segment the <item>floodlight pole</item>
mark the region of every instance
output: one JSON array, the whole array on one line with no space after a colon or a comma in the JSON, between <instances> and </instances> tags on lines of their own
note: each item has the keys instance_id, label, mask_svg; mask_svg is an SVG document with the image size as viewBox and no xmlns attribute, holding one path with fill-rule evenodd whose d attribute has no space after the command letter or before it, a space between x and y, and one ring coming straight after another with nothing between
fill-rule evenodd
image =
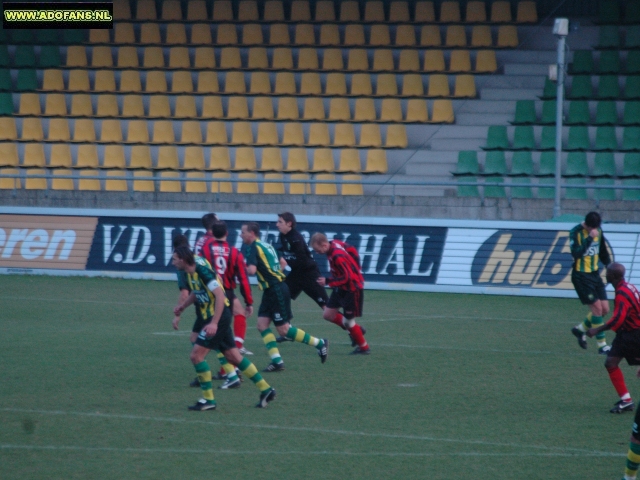
<instances>
[{"instance_id":1,"label":"floodlight pole","mask_svg":"<svg viewBox=\"0 0 640 480\"><path fill-rule=\"evenodd\" d=\"M557 27L554 27L554 33L558 36L557 57L557 97L556 120L556 134L555 149L556 153L555 164L555 197L553 213L554 218L561 216L561 186L562 164L561 158L562 152L562 137L563 115L564 88L565 72L565 47L567 31L557 31ZM563 19L556 19L556 25L558 25L558 20L565 20Z\"/></svg>"}]
</instances>

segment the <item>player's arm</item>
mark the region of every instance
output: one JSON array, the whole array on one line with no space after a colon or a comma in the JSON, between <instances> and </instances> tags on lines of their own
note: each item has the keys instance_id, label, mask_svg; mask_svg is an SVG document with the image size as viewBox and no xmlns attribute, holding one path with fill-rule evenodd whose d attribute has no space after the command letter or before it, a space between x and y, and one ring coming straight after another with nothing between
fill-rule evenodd
<instances>
[{"instance_id":1,"label":"player's arm","mask_svg":"<svg viewBox=\"0 0 640 480\"><path fill-rule=\"evenodd\" d=\"M196 299L195 293L191 292L188 296L188 297L174 308L174 315L176 316L180 316L183 311L188 307L194 303Z\"/></svg>"},{"instance_id":2,"label":"player's arm","mask_svg":"<svg viewBox=\"0 0 640 480\"><path fill-rule=\"evenodd\" d=\"M339 287L347 284L351 278L351 271L349 267L345 258L339 255L336 255L333 260L333 277L325 280L325 284L332 288L339 288Z\"/></svg>"},{"instance_id":3,"label":"player's arm","mask_svg":"<svg viewBox=\"0 0 640 480\"><path fill-rule=\"evenodd\" d=\"M255 243L248 247L247 251L247 255L245 256L247 273L250 275L255 275L257 271L257 248Z\"/></svg>"},{"instance_id":4,"label":"player's arm","mask_svg":"<svg viewBox=\"0 0 640 480\"><path fill-rule=\"evenodd\" d=\"M605 266L609 265L611 262L611 257L608 249L607 249L604 235L601 231L601 236L599 250L599 257L602 262Z\"/></svg>"},{"instance_id":5,"label":"player's arm","mask_svg":"<svg viewBox=\"0 0 640 480\"><path fill-rule=\"evenodd\" d=\"M576 227L577 228L572 229L569 236L570 248L571 254L574 259L579 259L583 257L586 251L587 251L593 240L592 236L587 236L584 240L582 244L578 244L577 238L580 228Z\"/></svg>"},{"instance_id":6,"label":"player's arm","mask_svg":"<svg viewBox=\"0 0 640 480\"><path fill-rule=\"evenodd\" d=\"M178 305L180 305L184 302L185 302L189 295L189 290L185 288L181 288L179 296ZM174 318L172 322L172 325L175 330L178 330L178 326L181 319L180 315L174 315Z\"/></svg>"},{"instance_id":7,"label":"player's arm","mask_svg":"<svg viewBox=\"0 0 640 480\"><path fill-rule=\"evenodd\" d=\"M631 306L631 302L626 298L624 294L616 294L615 301L614 311L610 320L603 325L597 328L592 328L587 331L587 336L592 337L601 332L612 329L616 332L624 322Z\"/></svg>"},{"instance_id":8,"label":"player's arm","mask_svg":"<svg viewBox=\"0 0 640 480\"><path fill-rule=\"evenodd\" d=\"M211 291L215 298L215 305L214 314L211 321L203 328L208 336L214 336L217 331L218 325L219 322L225 307L226 295L225 297L224 291L217 280L212 280L207 284L207 288Z\"/></svg>"},{"instance_id":9,"label":"player's arm","mask_svg":"<svg viewBox=\"0 0 640 480\"><path fill-rule=\"evenodd\" d=\"M236 257L235 262L235 266L236 278L239 284L242 297L244 298L247 309L253 306L253 301L251 289L247 272L247 267L242 253L238 251Z\"/></svg>"}]
</instances>

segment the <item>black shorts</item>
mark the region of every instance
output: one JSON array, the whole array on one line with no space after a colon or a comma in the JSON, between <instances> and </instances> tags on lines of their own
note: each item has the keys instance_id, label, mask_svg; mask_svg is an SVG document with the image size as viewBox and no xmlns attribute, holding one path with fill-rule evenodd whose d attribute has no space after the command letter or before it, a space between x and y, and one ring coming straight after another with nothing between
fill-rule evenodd
<instances>
[{"instance_id":1,"label":"black shorts","mask_svg":"<svg viewBox=\"0 0 640 480\"><path fill-rule=\"evenodd\" d=\"M313 300L322 308L327 304L328 296L325 289L322 285L318 284L317 280L320 276L319 270L315 269L300 273L291 273L287 276L285 281L290 291L290 296L294 301L302 291Z\"/></svg>"},{"instance_id":2,"label":"black shorts","mask_svg":"<svg viewBox=\"0 0 640 480\"><path fill-rule=\"evenodd\" d=\"M192 327L192 332L199 333L200 333L203 328L210 320L211 319L204 319L201 315L196 305L196 318Z\"/></svg>"},{"instance_id":3,"label":"black shorts","mask_svg":"<svg viewBox=\"0 0 640 480\"><path fill-rule=\"evenodd\" d=\"M225 289L225 294L230 303L231 309L233 310L234 299L235 300L237 298L234 289Z\"/></svg>"},{"instance_id":4,"label":"black shorts","mask_svg":"<svg viewBox=\"0 0 640 480\"><path fill-rule=\"evenodd\" d=\"M592 305L598 300L607 300L607 296L604 283L601 278L599 272L589 272L591 273L580 272L573 270L571 276L572 282L580 300L585 305Z\"/></svg>"},{"instance_id":5,"label":"black shorts","mask_svg":"<svg viewBox=\"0 0 640 480\"><path fill-rule=\"evenodd\" d=\"M640 441L640 432L638 431L640 422L640 408L636 408L636 411L633 425L632 426L632 435L636 440Z\"/></svg>"},{"instance_id":6,"label":"black shorts","mask_svg":"<svg viewBox=\"0 0 640 480\"><path fill-rule=\"evenodd\" d=\"M629 365L640 365L640 329L629 331L618 331L611 345L611 348L607 355L608 357L623 358L626 360Z\"/></svg>"},{"instance_id":7,"label":"black shorts","mask_svg":"<svg viewBox=\"0 0 640 480\"><path fill-rule=\"evenodd\" d=\"M212 337L206 337L206 333L202 329L195 343L210 350L216 350L223 352L236 347L231 326L232 322L232 317L230 309L226 305L218 324L218 328L216 334ZM205 325L212 321L209 317Z\"/></svg>"},{"instance_id":8,"label":"black shorts","mask_svg":"<svg viewBox=\"0 0 640 480\"><path fill-rule=\"evenodd\" d=\"M335 288L332 293L327 304L327 308L336 309L342 308L344 317L348 319L352 319L356 317L361 317L363 310L363 290L359 289L353 292L337 288Z\"/></svg>"},{"instance_id":9,"label":"black shorts","mask_svg":"<svg viewBox=\"0 0 640 480\"><path fill-rule=\"evenodd\" d=\"M266 317L271 319L276 326L282 325L289 322L293 317L291 310L291 299L289 289L285 282L281 282L264 290L258 313L258 317Z\"/></svg>"}]
</instances>

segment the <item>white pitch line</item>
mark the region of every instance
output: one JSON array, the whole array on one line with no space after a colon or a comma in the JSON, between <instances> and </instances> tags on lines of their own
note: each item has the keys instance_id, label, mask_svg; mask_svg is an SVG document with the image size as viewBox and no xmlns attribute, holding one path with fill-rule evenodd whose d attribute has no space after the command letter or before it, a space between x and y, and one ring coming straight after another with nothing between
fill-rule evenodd
<instances>
[{"instance_id":1,"label":"white pitch line","mask_svg":"<svg viewBox=\"0 0 640 480\"><path fill-rule=\"evenodd\" d=\"M38 414L53 416L57 415L64 416L74 416L96 418L119 419L186 424L191 424L239 428L302 432L316 434L320 433L343 436L405 440L411 440L429 442L437 442L498 447L515 448L522 450L535 449L567 454L571 453L575 454L604 455L610 455L612 452L604 452L580 448L562 447L552 447L541 445L526 445L514 443L494 442L469 439L456 439L418 435L407 435L317 428L275 425L247 424L231 422L199 421L168 417L154 417L126 414L110 414L95 412L75 412L55 410L39 410L12 408L2 408L0 411L8 412Z\"/></svg>"},{"instance_id":2,"label":"white pitch line","mask_svg":"<svg viewBox=\"0 0 640 480\"><path fill-rule=\"evenodd\" d=\"M260 450L256 451L244 450L213 449L209 450L199 449L178 449L166 448L162 449L146 448L87 447L81 446L64 446L46 445L40 446L28 445L0 444L0 450L27 450L50 451L78 451L101 452L136 453L167 454L206 454L211 453L233 455L280 455L339 456L364 457L377 457L381 456L390 457L480 457L579 457L586 456L609 457L625 457L624 453L606 452L572 453L499 453L471 452L418 453L402 452L389 452L385 451L377 452L324 451L278 451Z\"/></svg>"}]
</instances>

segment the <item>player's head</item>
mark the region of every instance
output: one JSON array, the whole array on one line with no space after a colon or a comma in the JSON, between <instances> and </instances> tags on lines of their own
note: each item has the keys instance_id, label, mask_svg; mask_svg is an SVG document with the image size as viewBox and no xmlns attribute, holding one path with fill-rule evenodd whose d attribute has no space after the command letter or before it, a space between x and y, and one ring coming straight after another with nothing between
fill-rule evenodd
<instances>
[{"instance_id":1,"label":"player's head","mask_svg":"<svg viewBox=\"0 0 640 480\"><path fill-rule=\"evenodd\" d=\"M213 223L218 220L216 214L214 213L208 213L202 216L202 224L206 231L210 233Z\"/></svg>"},{"instance_id":2,"label":"player's head","mask_svg":"<svg viewBox=\"0 0 640 480\"><path fill-rule=\"evenodd\" d=\"M215 222L214 222L212 226L211 231L213 235L216 239L223 239L227 236L228 232L226 223L223 221L219 220Z\"/></svg>"},{"instance_id":3,"label":"player's head","mask_svg":"<svg viewBox=\"0 0 640 480\"><path fill-rule=\"evenodd\" d=\"M287 212L282 213L278 214L278 220L276 226L282 234L286 234L290 231L296 227L296 220L294 214Z\"/></svg>"},{"instance_id":4,"label":"player's head","mask_svg":"<svg viewBox=\"0 0 640 480\"><path fill-rule=\"evenodd\" d=\"M330 248L330 244L328 239L326 235L320 232L316 232L311 236L310 244L313 250L317 253L322 254L326 254Z\"/></svg>"},{"instance_id":5,"label":"player's head","mask_svg":"<svg viewBox=\"0 0 640 480\"><path fill-rule=\"evenodd\" d=\"M244 244L251 244L257 240L260 236L260 228L258 223L254 222L247 222L242 224L241 231L241 237Z\"/></svg>"},{"instance_id":6,"label":"player's head","mask_svg":"<svg viewBox=\"0 0 640 480\"><path fill-rule=\"evenodd\" d=\"M185 235L179 234L175 236L174 236L172 240L172 246L174 250L178 247L181 246L185 246L188 248L190 248L189 240L188 239Z\"/></svg>"},{"instance_id":7,"label":"player's head","mask_svg":"<svg viewBox=\"0 0 640 480\"><path fill-rule=\"evenodd\" d=\"M602 220L601 221L601 217L598 212L593 211L588 213L585 217L585 221L584 222L587 227L591 229L600 228Z\"/></svg>"},{"instance_id":8,"label":"player's head","mask_svg":"<svg viewBox=\"0 0 640 480\"><path fill-rule=\"evenodd\" d=\"M187 266L191 266L195 265L195 261L194 254L188 246L180 245L174 249L174 252L172 258L172 263L177 269L182 270L186 270Z\"/></svg>"},{"instance_id":9,"label":"player's head","mask_svg":"<svg viewBox=\"0 0 640 480\"><path fill-rule=\"evenodd\" d=\"M610 264L607 268L606 272L606 276L607 282L611 284L615 287L619 283L624 280L625 268L622 264L614 262Z\"/></svg>"}]
</instances>

